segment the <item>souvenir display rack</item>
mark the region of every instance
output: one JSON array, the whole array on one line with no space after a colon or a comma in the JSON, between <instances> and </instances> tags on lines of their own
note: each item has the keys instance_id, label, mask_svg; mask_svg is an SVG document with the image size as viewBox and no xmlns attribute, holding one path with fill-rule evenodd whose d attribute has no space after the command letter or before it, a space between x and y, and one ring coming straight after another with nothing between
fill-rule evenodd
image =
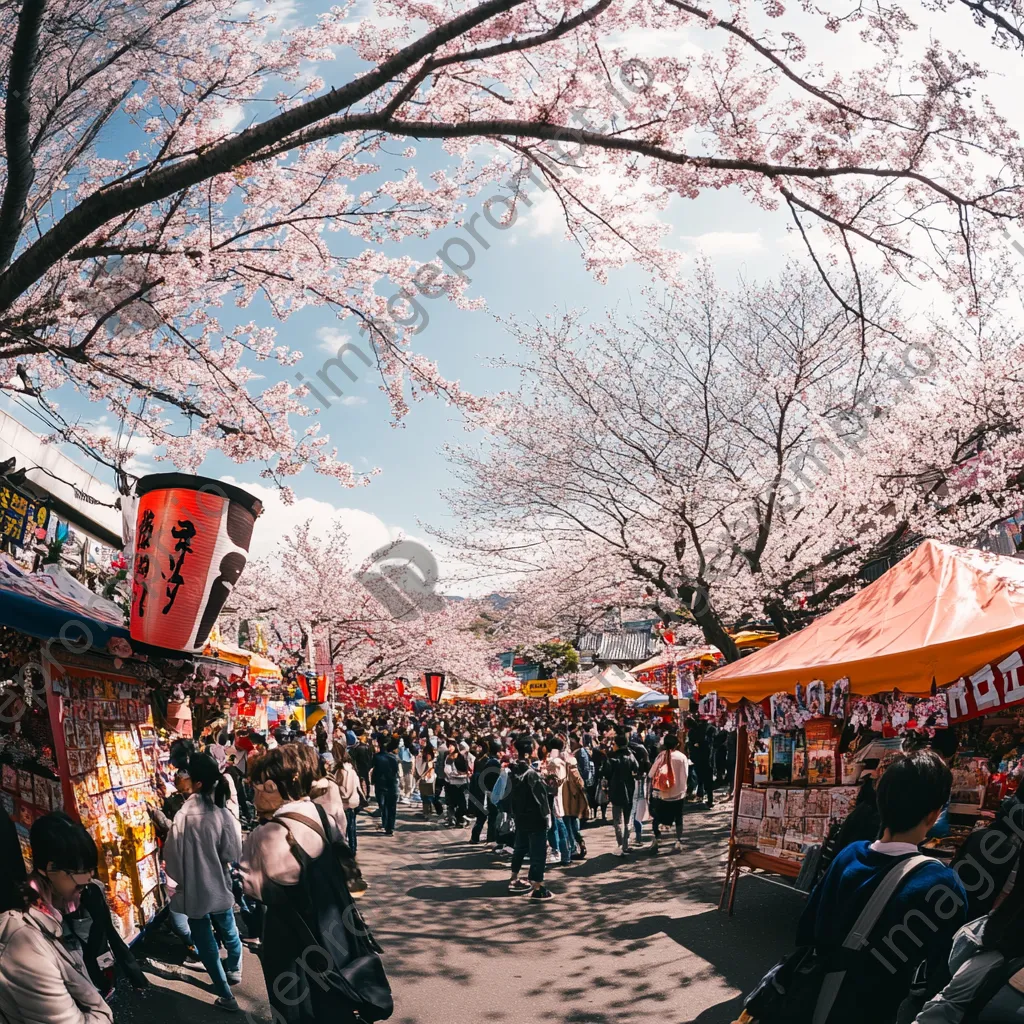
<instances>
[{"instance_id":1,"label":"souvenir display rack","mask_svg":"<svg viewBox=\"0 0 1024 1024\"><path fill-rule=\"evenodd\" d=\"M144 685L131 675L111 670L70 668L51 671L52 686L48 688L62 779L66 780L65 804L75 812L95 840L100 853L98 875L107 888L108 900L121 936L128 942L153 920L164 901L160 878L157 838L146 804L159 804L154 782L160 768L151 714Z\"/></svg>"}]
</instances>

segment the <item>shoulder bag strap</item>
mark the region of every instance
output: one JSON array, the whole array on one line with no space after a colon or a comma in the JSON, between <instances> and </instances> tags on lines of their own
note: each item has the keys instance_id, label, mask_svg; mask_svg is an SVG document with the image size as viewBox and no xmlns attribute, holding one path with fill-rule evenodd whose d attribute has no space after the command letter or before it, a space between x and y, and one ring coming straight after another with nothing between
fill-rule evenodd
<instances>
[{"instance_id":1,"label":"shoulder bag strap","mask_svg":"<svg viewBox=\"0 0 1024 1024\"><path fill-rule=\"evenodd\" d=\"M272 820L280 822L281 819L288 819L300 822L302 824L318 834L325 843L329 843L325 828L319 823L303 815L293 812L282 812L275 815ZM319 805L314 803L314 807L320 810Z\"/></svg>"},{"instance_id":2,"label":"shoulder bag strap","mask_svg":"<svg viewBox=\"0 0 1024 1024\"><path fill-rule=\"evenodd\" d=\"M885 875L861 912L843 944L843 948L849 950L860 950L866 943L871 932L877 923L887 903L907 876L918 867L934 859L918 854L897 862ZM845 977L846 970L829 972L825 975L812 1018L812 1024L826 1024Z\"/></svg>"},{"instance_id":3,"label":"shoulder bag strap","mask_svg":"<svg viewBox=\"0 0 1024 1024\"><path fill-rule=\"evenodd\" d=\"M918 853L900 861L888 871L865 906L843 944L844 949L859 950L866 944L870 934L887 904L906 877L917 868L935 859Z\"/></svg>"}]
</instances>

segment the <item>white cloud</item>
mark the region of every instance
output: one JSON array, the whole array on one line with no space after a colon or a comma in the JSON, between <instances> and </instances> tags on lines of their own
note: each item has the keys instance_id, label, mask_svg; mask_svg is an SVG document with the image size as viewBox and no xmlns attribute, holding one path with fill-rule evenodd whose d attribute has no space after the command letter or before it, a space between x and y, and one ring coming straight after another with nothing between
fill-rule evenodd
<instances>
[{"instance_id":1,"label":"white cloud","mask_svg":"<svg viewBox=\"0 0 1024 1024\"><path fill-rule=\"evenodd\" d=\"M347 396L341 399L340 404L344 406L359 406L367 404L367 399L359 396Z\"/></svg>"},{"instance_id":2,"label":"white cloud","mask_svg":"<svg viewBox=\"0 0 1024 1024\"><path fill-rule=\"evenodd\" d=\"M693 247L700 250L709 255L720 256L754 252L764 249L763 240L760 232L740 232L716 231L694 236L682 236L684 242Z\"/></svg>"},{"instance_id":3,"label":"white cloud","mask_svg":"<svg viewBox=\"0 0 1024 1024\"><path fill-rule=\"evenodd\" d=\"M218 116L210 122L210 127L219 134L229 134L235 131L241 123L245 115L244 109L240 104L232 102L223 106Z\"/></svg>"},{"instance_id":4,"label":"white cloud","mask_svg":"<svg viewBox=\"0 0 1024 1024\"><path fill-rule=\"evenodd\" d=\"M320 341L319 350L332 355L336 355L339 348L348 343L351 339L351 335L333 327L322 327L317 329L316 336Z\"/></svg>"}]
</instances>

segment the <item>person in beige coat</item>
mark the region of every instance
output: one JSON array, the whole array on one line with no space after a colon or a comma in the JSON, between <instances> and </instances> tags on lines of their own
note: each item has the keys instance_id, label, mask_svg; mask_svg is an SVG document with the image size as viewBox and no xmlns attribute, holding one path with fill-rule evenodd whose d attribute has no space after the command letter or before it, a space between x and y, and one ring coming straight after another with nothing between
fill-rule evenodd
<instances>
[{"instance_id":1,"label":"person in beige coat","mask_svg":"<svg viewBox=\"0 0 1024 1024\"><path fill-rule=\"evenodd\" d=\"M91 982L81 956L62 946L63 912L74 910L83 889L91 880L97 865L97 848L84 828L62 813L58 812L36 819L30 834L35 870L29 879L22 895L23 906L0 914L0 1017L8 1024L112 1024L113 1013Z\"/></svg>"}]
</instances>

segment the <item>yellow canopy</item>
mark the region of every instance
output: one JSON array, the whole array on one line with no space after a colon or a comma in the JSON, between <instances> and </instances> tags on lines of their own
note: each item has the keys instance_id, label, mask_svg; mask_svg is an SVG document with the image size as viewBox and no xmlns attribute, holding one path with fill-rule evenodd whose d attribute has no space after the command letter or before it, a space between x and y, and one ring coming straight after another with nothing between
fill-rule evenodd
<instances>
[{"instance_id":1,"label":"yellow canopy","mask_svg":"<svg viewBox=\"0 0 1024 1024\"><path fill-rule=\"evenodd\" d=\"M207 643L204 653L232 664L246 667L251 678L275 679L282 680L282 673L280 669L275 663L259 654L231 644L221 640L212 639Z\"/></svg>"},{"instance_id":2,"label":"yellow canopy","mask_svg":"<svg viewBox=\"0 0 1024 1024\"><path fill-rule=\"evenodd\" d=\"M650 691L651 687L632 679L623 670L609 669L599 675L588 680L576 689L556 694L550 698L552 703L559 703L566 701L614 696L626 699L635 699L645 693Z\"/></svg>"}]
</instances>

